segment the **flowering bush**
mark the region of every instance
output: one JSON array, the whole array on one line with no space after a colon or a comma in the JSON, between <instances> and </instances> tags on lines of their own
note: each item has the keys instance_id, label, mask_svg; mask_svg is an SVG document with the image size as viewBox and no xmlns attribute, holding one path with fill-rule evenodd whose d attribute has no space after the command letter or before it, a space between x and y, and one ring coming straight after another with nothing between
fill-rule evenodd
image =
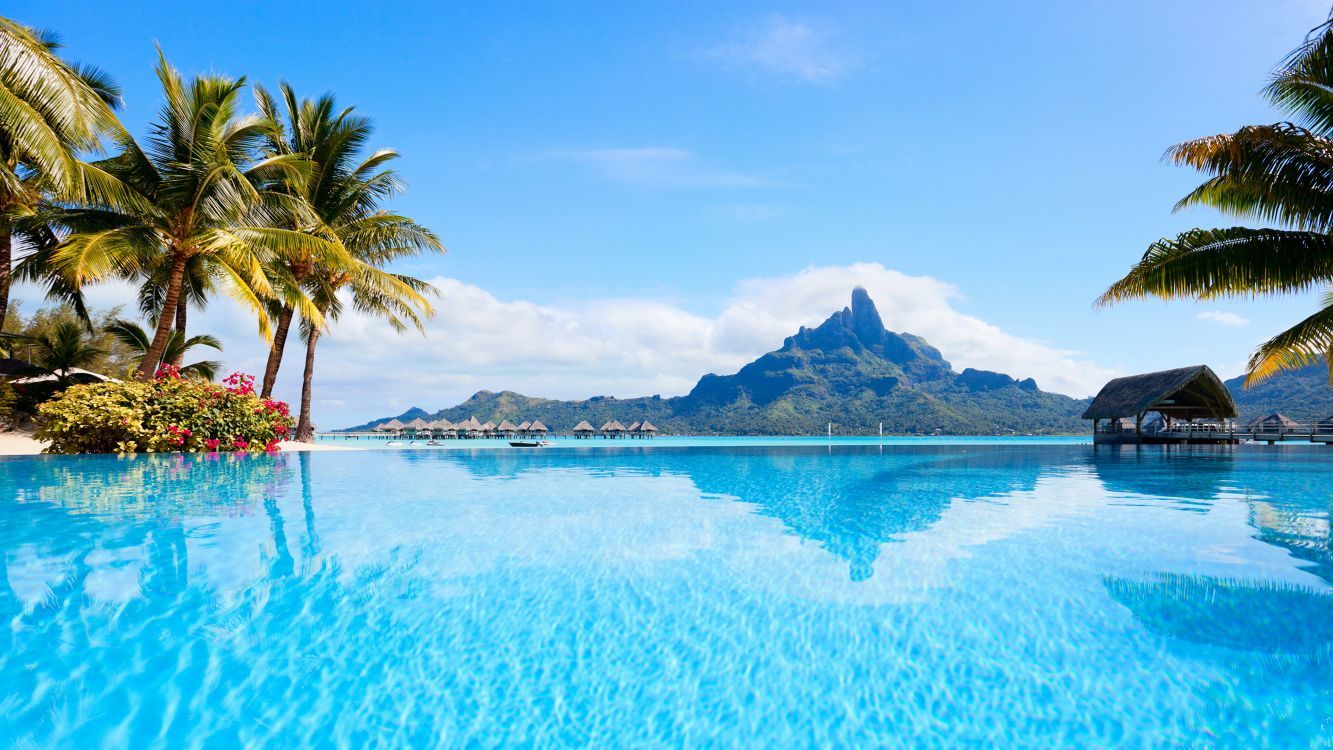
<instances>
[{"instance_id":1,"label":"flowering bush","mask_svg":"<svg viewBox=\"0 0 1333 750\"><path fill-rule=\"evenodd\" d=\"M46 452L65 453L245 451L254 452L278 450L278 442L288 437L293 426L287 403L260 398L255 394L253 376L237 373L224 380L222 385L181 378L178 370L170 365L160 368L154 380L147 382L129 381L74 385L40 406L37 438L51 442Z\"/></svg>"}]
</instances>

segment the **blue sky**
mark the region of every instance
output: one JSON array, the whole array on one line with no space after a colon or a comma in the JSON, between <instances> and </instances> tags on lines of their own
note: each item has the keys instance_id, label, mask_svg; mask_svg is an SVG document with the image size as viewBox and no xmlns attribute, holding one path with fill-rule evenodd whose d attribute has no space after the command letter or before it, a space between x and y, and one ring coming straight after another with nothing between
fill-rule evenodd
<instances>
[{"instance_id":1,"label":"blue sky","mask_svg":"<svg viewBox=\"0 0 1333 750\"><path fill-rule=\"evenodd\" d=\"M1208 304L1144 302L1095 311L1091 301L1155 239L1188 227L1243 223L1202 209L1172 215L1171 206L1199 177L1159 160L1172 142L1282 118L1259 95L1270 70L1329 10L1315 1L1068 3L583 3L548 9L525 3L78 3L17 1L5 15L61 33L70 58L107 68L125 86L125 122L140 135L160 102L152 72L155 40L183 72L219 71L271 85L284 78L307 96L330 90L377 121L377 145L398 148L410 190L395 206L437 230L451 253L402 268L438 280L445 294L429 337L392 338L371 321L345 320L323 349L316 420L330 427L411 405L442 408L483 387L562 397L683 393L703 370L725 370L779 345L794 324L817 322L843 304L857 280L871 289L890 327L926 335L956 362L1034 376L1046 387L1084 396L1109 374L1206 362L1227 376L1236 374L1255 344L1313 310L1315 297ZM203 318L228 341L228 365L255 370L263 354L244 315L221 302ZM296 358L287 362L283 396L295 396ZM384 386L366 396L368 377Z\"/></svg>"}]
</instances>

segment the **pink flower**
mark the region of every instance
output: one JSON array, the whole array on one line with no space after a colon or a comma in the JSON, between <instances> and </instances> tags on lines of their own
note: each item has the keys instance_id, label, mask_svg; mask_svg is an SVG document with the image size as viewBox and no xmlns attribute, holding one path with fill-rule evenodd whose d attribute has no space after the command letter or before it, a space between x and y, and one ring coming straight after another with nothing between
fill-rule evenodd
<instances>
[{"instance_id":1,"label":"pink flower","mask_svg":"<svg viewBox=\"0 0 1333 750\"><path fill-rule=\"evenodd\" d=\"M208 450L213 451L217 449L221 441L217 439L205 439L205 446Z\"/></svg>"}]
</instances>

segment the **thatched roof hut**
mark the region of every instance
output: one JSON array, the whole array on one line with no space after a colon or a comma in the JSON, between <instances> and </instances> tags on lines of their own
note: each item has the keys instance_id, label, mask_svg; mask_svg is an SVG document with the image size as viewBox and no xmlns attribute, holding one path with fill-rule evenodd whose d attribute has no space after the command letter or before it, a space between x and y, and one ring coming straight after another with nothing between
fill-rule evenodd
<instances>
[{"instance_id":1,"label":"thatched roof hut","mask_svg":"<svg viewBox=\"0 0 1333 750\"><path fill-rule=\"evenodd\" d=\"M480 433L483 429L483 425L477 420L475 416L473 416L457 424L456 429L461 432L476 433Z\"/></svg>"},{"instance_id":2,"label":"thatched roof hut","mask_svg":"<svg viewBox=\"0 0 1333 750\"><path fill-rule=\"evenodd\" d=\"M650 422L646 420L639 425L638 430L641 433L655 433L659 430Z\"/></svg>"},{"instance_id":3,"label":"thatched roof hut","mask_svg":"<svg viewBox=\"0 0 1333 750\"><path fill-rule=\"evenodd\" d=\"M480 428L482 432L494 432L496 429L496 425L490 421L486 421Z\"/></svg>"},{"instance_id":4,"label":"thatched roof hut","mask_svg":"<svg viewBox=\"0 0 1333 750\"><path fill-rule=\"evenodd\" d=\"M611 420L602 426L601 431L610 434L621 434L627 431L624 425L616 420Z\"/></svg>"},{"instance_id":5,"label":"thatched roof hut","mask_svg":"<svg viewBox=\"0 0 1333 750\"><path fill-rule=\"evenodd\" d=\"M502 420L502 421L497 428L498 431L504 433L512 433L518 431L519 427L506 420Z\"/></svg>"},{"instance_id":6,"label":"thatched roof hut","mask_svg":"<svg viewBox=\"0 0 1333 750\"><path fill-rule=\"evenodd\" d=\"M1204 365L1117 378L1106 384L1083 415L1084 419L1098 420L1103 419L1133 418L1137 420L1149 412L1157 412L1168 418L1189 420L1201 418L1219 419L1234 418L1239 413L1228 389L1211 369Z\"/></svg>"},{"instance_id":7,"label":"thatched roof hut","mask_svg":"<svg viewBox=\"0 0 1333 750\"><path fill-rule=\"evenodd\" d=\"M531 423L528 421L524 421L517 426L517 430L520 432L526 432L529 430Z\"/></svg>"},{"instance_id":8,"label":"thatched roof hut","mask_svg":"<svg viewBox=\"0 0 1333 750\"><path fill-rule=\"evenodd\" d=\"M404 423L395 418L374 427L373 431L384 431L388 432L393 431L399 431L404 427Z\"/></svg>"},{"instance_id":9,"label":"thatched roof hut","mask_svg":"<svg viewBox=\"0 0 1333 750\"><path fill-rule=\"evenodd\" d=\"M446 432L455 430L456 426L445 418L441 418L430 423L430 427L434 431Z\"/></svg>"},{"instance_id":10,"label":"thatched roof hut","mask_svg":"<svg viewBox=\"0 0 1333 750\"><path fill-rule=\"evenodd\" d=\"M595 433L596 429L586 421L581 421L571 430L576 434L589 433Z\"/></svg>"},{"instance_id":11,"label":"thatched roof hut","mask_svg":"<svg viewBox=\"0 0 1333 750\"><path fill-rule=\"evenodd\" d=\"M640 426L640 422L636 421L629 425L626 431L633 432L637 432Z\"/></svg>"},{"instance_id":12,"label":"thatched roof hut","mask_svg":"<svg viewBox=\"0 0 1333 750\"><path fill-rule=\"evenodd\" d=\"M533 420L526 430L531 433L546 433L550 431L540 420ZM591 426L589 426L589 430L591 430ZM585 422L580 424L586 424Z\"/></svg>"},{"instance_id":13,"label":"thatched roof hut","mask_svg":"<svg viewBox=\"0 0 1333 750\"><path fill-rule=\"evenodd\" d=\"M1250 422L1246 429L1255 432L1298 431L1304 429L1301 424L1283 414L1277 412L1258 418Z\"/></svg>"},{"instance_id":14,"label":"thatched roof hut","mask_svg":"<svg viewBox=\"0 0 1333 750\"><path fill-rule=\"evenodd\" d=\"M430 429L430 423L426 422L423 418L418 417L407 423L404 427L405 430L414 431L422 431Z\"/></svg>"}]
</instances>

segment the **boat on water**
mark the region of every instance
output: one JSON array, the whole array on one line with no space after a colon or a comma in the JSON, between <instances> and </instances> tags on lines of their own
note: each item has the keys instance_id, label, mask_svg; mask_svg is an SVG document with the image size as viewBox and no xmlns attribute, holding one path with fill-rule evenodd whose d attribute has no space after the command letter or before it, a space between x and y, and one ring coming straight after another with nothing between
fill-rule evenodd
<instances>
[{"instance_id":1,"label":"boat on water","mask_svg":"<svg viewBox=\"0 0 1333 750\"><path fill-rule=\"evenodd\" d=\"M517 448L535 448L544 447L548 445L547 441L510 441L509 446Z\"/></svg>"}]
</instances>

